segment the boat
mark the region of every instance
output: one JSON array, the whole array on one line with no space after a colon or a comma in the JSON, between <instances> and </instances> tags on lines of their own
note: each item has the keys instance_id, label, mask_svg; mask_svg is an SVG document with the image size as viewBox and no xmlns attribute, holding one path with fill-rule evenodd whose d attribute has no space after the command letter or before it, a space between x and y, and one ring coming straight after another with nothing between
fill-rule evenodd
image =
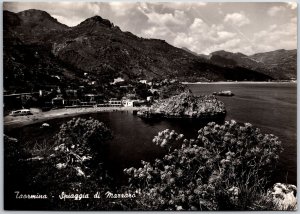
<instances>
[{"instance_id":1,"label":"boat","mask_svg":"<svg viewBox=\"0 0 300 214\"><path fill-rule=\"evenodd\" d=\"M213 92L213 95L220 96L234 96L234 94L230 91L229 90L227 91Z\"/></svg>"}]
</instances>

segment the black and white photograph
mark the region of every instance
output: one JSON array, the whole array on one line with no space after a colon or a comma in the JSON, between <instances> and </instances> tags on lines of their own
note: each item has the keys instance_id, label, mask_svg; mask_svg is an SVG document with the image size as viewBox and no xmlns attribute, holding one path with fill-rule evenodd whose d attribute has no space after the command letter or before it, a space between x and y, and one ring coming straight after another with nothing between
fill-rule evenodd
<instances>
[{"instance_id":1,"label":"black and white photograph","mask_svg":"<svg viewBox=\"0 0 300 214\"><path fill-rule=\"evenodd\" d=\"M4 209L22 211L248 211L297 211L297 2L186 2L182 1L166 2L127 2L119 1L101 2L59 1L20 2L3 2L3 149Z\"/></svg>"}]
</instances>

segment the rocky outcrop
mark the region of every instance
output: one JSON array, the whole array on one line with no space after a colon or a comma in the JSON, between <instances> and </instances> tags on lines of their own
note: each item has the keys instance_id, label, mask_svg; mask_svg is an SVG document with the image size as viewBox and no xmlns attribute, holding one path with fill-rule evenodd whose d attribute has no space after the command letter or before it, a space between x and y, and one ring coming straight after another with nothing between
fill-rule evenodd
<instances>
[{"instance_id":1,"label":"rocky outcrop","mask_svg":"<svg viewBox=\"0 0 300 214\"><path fill-rule=\"evenodd\" d=\"M150 108L139 111L137 115L143 118L192 118L207 119L217 117L225 117L226 112L225 107L223 102L217 100L215 96L211 95L201 96L195 96L189 91L185 92L167 99L162 100L157 103L153 104Z\"/></svg>"},{"instance_id":2,"label":"rocky outcrop","mask_svg":"<svg viewBox=\"0 0 300 214\"><path fill-rule=\"evenodd\" d=\"M268 192L274 205L276 206L275 209L276 210L296 210L297 208L297 196L296 198L297 192L297 187L294 185L288 184L276 183L270 191Z\"/></svg>"}]
</instances>

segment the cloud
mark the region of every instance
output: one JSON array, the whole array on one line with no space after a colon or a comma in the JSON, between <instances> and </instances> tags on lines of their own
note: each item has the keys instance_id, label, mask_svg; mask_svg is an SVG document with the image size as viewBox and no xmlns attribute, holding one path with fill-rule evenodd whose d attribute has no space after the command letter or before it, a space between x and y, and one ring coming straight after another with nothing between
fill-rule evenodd
<instances>
[{"instance_id":1,"label":"cloud","mask_svg":"<svg viewBox=\"0 0 300 214\"><path fill-rule=\"evenodd\" d=\"M227 14L224 19L224 22L229 23L235 25L239 27L241 27L250 23L250 21L243 12L239 13L235 13Z\"/></svg>"},{"instance_id":2,"label":"cloud","mask_svg":"<svg viewBox=\"0 0 300 214\"><path fill-rule=\"evenodd\" d=\"M182 2L178 2L174 1L174 2L163 3L163 8L179 10L184 10L188 11L192 9L193 8L199 8L204 7L208 4L205 2L188 2L190 3Z\"/></svg>"},{"instance_id":3,"label":"cloud","mask_svg":"<svg viewBox=\"0 0 300 214\"><path fill-rule=\"evenodd\" d=\"M188 20L184 13L184 11L175 10L173 14L169 13L164 13L162 14L154 12L147 13L145 14L148 18L148 22L152 24L159 25L167 26L168 25L185 25Z\"/></svg>"},{"instance_id":4,"label":"cloud","mask_svg":"<svg viewBox=\"0 0 300 214\"><path fill-rule=\"evenodd\" d=\"M175 35L171 30L164 26L155 26L148 28L142 31L142 33L143 37L150 38L154 38L161 39L165 40L165 38L169 38L170 39L174 38Z\"/></svg>"},{"instance_id":5,"label":"cloud","mask_svg":"<svg viewBox=\"0 0 300 214\"><path fill-rule=\"evenodd\" d=\"M110 10L113 11L116 16L123 16L128 15L129 12L130 14L130 11L136 8L137 4L127 2L123 3L125 2L118 2L114 1L116 2L108 2L106 3L110 6Z\"/></svg>"},{"instance_id":6,"label":"cloud","mask_svg":"<svg viewBox=\"0 0 300 214\"><path fill-rule=\"evenodd\" d=\"M146 20L141 27L141 31L140 36L150 38L150 37L163 39L169 41L173 41L171 40L175 38L175 34L185 30L190 20L184 11L178 9L174 9L167 11L162 10L156 7L158 5L154 5L147 3L142 3L138 6L138 10L146 17ZM165 3L164 6L169 4Z\"/></svg>"},{"instance_id":7,"label":"cloud","mask_svg":"<svg viewBox=\"0 0 300 214\"><path fill-rule=\"evenodd\" d=\"M83 20L79 17L78 18L74 17L73 19L70 19L60 15L53 15L51 16L55 18L59 21L57 22L63 23L68 26L75 26Z\"/></svg>"},{"instance_id":8,"label":"cloud","mask_svg":"<svg viewBox=\"0 0 300 214\"><path fill-rule=\"evenodd\" d=\"M285 8L282 6L274 6L272 7L267 11L268 15L273 17L277 15L279 13L285 11Z\"/></svg>"},{"instance_id":9,"label":"cloud","mask_svg":"<svg viewBox=\"0 0 300 214\"><path fill-rule=\"evenodd\" d=\"M235 32L231 32L226 30L223 25L209 24L199 18L195 18L193 22L189 27L188 31L185 33L181 33L177 34L173 42L175 46L181 47L185 47L195 52L200 53L208 54L214 51L221 50L221 49L226 50L237 50L237 49L242 41Z\"/></svg>"},{"instance_id":10,"label":"cloud","mask_svg":"<svg viewBox=\"0 0 300 214\"><path fill-rule=\"evenodd\" d=\"M288 6L290 9L295 10L297 7L297 2L287 2Z\"/></svg>"},{"instance_id":11,"label":"cloud","mask_svg":"<svg viewBox=\"0 0 300 214\"><path fill-rule=\"evenodd\" d=\"M264 30L258 32L254 34L253 40L253 44L254 43L258 45L254 48L256 52L261 52L270 51L278 49L296 49L297 47L297 25L295 17L291 18L289 22L281 25L272 25L268 28Z\"/></svg>"},{"instance_id":12,"label":"cloud","mask_svg":"<svg viewBox=\"0 0 300 214\"><path fill-rule=\"evenodd\" d=\"M143 15L147 17L147 21L149 28L153 27L154 26L166 26L164 27L174 28L178 30L183 26L186 25L189 20L189 19L185 13L185 11L177 9L168 10L168 11L160 9L163 7L158 8L157 6L159 5L155 4L151 4L143 2L142 1L137 8ZM163 6L166 7L170 4L164 3Z\"/></svg>"},{"instance_id":13,"label":"cloud","mask_svg":"<svg viewBox=\"0 0 300 214\"><path fill-rule=\"evenodd\" d=\"M229 32L225 31L219 31L221 32L217 32L218 36L220 40L227 40L232 38L236 36L236 33Z\"/></svg>"}]
</instances>

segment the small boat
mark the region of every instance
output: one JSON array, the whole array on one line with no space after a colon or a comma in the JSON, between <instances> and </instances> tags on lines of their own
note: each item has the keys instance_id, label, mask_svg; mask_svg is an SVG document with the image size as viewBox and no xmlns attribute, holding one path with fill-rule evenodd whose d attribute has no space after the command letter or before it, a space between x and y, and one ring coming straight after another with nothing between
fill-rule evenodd
<instances>
[{"instance_id":1,"label":"small boat","mask_svg":"<svg viewBox=\"0 0 300 214\"><path fill-rule=\"evenodd\" d=\"M213 92L213 95L222 96L234 96L234 94L230 91L229 90L227 91Z\"/></svg>"},{"instance_id":2,"label":"small boat","mask_svg":"<svg viewBox=\"0 0 300 214\"><path fill-rule=\"evenodd\" d=\"M46 128L50 127L50 124L46 123L43 123L40 128Z\"/></svg>"}]
</instances>

